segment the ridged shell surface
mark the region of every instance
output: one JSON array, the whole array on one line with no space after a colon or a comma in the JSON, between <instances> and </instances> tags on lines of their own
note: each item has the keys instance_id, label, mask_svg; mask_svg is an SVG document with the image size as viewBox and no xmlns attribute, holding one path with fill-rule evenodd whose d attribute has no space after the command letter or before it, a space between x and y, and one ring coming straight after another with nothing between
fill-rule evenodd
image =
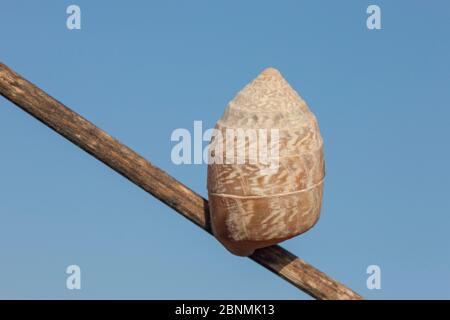
<instances>
[{"instance_id":1,"label":"ridged shell surface","mask_svg":"<svg viewBox=\"0 0 450 320\"><path fill-rule=\"evenodd\" d=\"M248 256L256 249L275 244L307 231L315 224L319 217L322 199L324 172L323 142L315 116L310 111L306 103L291 87L276 69L270 68L265 70L255 79L241 90L228 105L223 115L215 127L216 131L209 147L210 156L214 157L208 165L208 190L212 229L215 236L228 250L237 255ZM237 158L241 154L240 162Z\"/></svg>"}]
</instances>

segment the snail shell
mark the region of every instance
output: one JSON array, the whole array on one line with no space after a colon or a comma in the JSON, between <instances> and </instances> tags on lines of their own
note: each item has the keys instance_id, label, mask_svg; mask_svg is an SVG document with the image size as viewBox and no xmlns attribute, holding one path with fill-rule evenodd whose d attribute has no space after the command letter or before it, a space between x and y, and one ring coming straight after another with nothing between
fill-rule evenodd
<instances>
[{"instance_id":1,"label":"snail shell","mask_svg":"<svg viewBox=\"0 0 450 320\"><path fill-rule=\"evenodd\" d=\"M210 156L208 167L208 191L212 230L216 238L232 253L241 256L251 255L255 249L270 246L305 232L313 226L319 219L323 191L324 167L323 142L315 116L311 113L307 105L276 69L268 68L241 90L228 105L222 117L217 123L208 151ZM258 153L264 145L264 132L267 137L268 155L264 161L254 161L255 156L249 156L253 141L249 137L239 140L236 131L249 129L259 134L256 146ZM243 148L247 150L244 163L237 161L238 154ZM236 132L234 137L228 133Z\"/></svg>"}]
</instances>

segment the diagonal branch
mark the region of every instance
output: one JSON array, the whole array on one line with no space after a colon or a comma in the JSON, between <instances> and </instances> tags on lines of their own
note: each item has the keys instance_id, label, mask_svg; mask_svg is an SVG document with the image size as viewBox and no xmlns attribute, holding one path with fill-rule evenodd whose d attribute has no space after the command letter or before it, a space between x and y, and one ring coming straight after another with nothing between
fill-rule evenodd
<instances>
[{"instance_id":1,"label":"diagonal branch","mask_svg":"<svg viewBox=\"0 0 450 320\"><path fill-rule=\"evenodd\" d=\"M56 100L37 87L20 76L4 64L0 63L0 94L34 117L132 182L160 200L203 229L211 233L209 221L208 201L152 164L137 153ZM360 295L331 278L278 245L257 250L250 258L315 298L320 299L363 299Z\"/></svg>"}]
</instances>

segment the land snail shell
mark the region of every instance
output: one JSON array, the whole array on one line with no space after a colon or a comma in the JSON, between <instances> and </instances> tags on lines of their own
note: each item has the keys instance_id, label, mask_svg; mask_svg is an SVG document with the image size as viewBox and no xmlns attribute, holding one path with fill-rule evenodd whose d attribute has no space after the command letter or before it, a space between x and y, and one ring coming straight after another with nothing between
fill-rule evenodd
<instances>
[{"instance_id":1,"label":"land snail shell","mask_svg":"<svg viewBox=\"0 0 450 320\"><path fill-rule=\"evenodd\" d=\"M222 117L217 123L208 149L209 157L207 182L211 223L213 234L231 253L241 256L251 255L256 249L273 245L303 233L312 228L319 218L323 193L324 165L323 142L315 116L310 111L307 105L276 69L268 68L240 91L228 105ZM255 161L262 149L264 145L266 152L264 161ZM256 131L257 137L252 136Z\"/></svg>"}]
</instances>

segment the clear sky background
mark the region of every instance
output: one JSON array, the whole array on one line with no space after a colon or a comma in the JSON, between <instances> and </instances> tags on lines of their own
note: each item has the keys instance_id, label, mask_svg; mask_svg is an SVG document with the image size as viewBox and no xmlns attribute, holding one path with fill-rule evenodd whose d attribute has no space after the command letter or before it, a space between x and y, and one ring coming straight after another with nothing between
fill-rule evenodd
<instances>
[{"instance_id":1,"label":"clear sky background","mask_svg":"<svg viewBox=\"0 0 450 320\"><path fill-rule=\"evenodd\" d=\"M446 1L175 1L0 1L0 60L105 130L202 195L206 197L206 165L174 165L170 160L172 130L179 128L193 129L193 120L202 120L205 128L212 128L235 93L269 65L277 68L308 103L318 119L325 143L327 171L321 219L314 229L283 244L286 248L370 299L415 298L450 298L450 210L449 195L450 42L450 3ZM241 299L310 299L306 295L248 259L232 256L213 238L4 99L0 97L0 298L48 298L69 299L88 298ZM82 290L66 290L66 266L77 263L82 269ZM82 7L82 30L66 29L66 7L72 3ZM379 4L382 14L382 31L366 29L367 5ZM373 264L380 265L382 290L368 290L366 268Z\"/></svg>"}]
</instances>

